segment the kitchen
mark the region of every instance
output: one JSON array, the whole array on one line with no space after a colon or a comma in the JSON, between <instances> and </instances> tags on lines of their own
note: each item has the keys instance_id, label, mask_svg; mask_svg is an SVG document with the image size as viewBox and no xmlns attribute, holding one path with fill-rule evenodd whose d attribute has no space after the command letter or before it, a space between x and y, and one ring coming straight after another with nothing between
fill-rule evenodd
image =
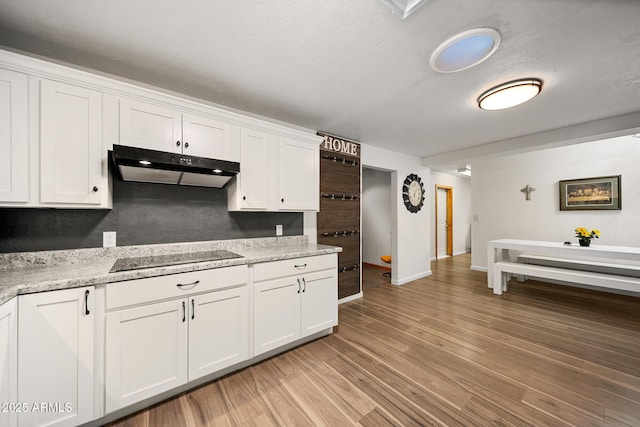
<instances>
[{"instance_id":1,"label":"kitchen","mask_svg":"<svg viewBox=\"0 0 640 427\"><path fill-rule=\"evenodd\" d=\"M191 272L245 268L241 280L226 278L223 288L206 288L206 293L234 291L246 306L246 325L237 324L252 345L231 365L204 376L206 381L273 351L281 351L300 342L296 337L260 353L256 345L255 293L264 283L294 278L288 294L293 317L305 302L295 296L305 293L306 276L293 272L260 271L259 265L300 259L294 265L310 264L305 260L335 256L339 249L317 245L315 220L318 204L317 171L305 166L309 157L315 166L321 139L315 134L315 126L292 125L282 119L274 92L255 97L256 104L271 104L259 110L264 116L243 112L250 103L231 108L214 104L219 98L198 99L196 90L181 90L180 84L161 85L151 71L145 84L130 77L117 77L116 66L95 72L90 69L92 55L86 54L87 64L74 64L63 57L53 61L41 52L16 52L19 46L2 51L3 82L10 82L11 100L4 111L11 111L11 126L16 143L9 150L11 161L3 164L10 187L2 198L3 264L18 269L51 262L47 256L21 257L14 253L82 250L92 256L84 259L75 252L55 255L55 263L75 265L81 260L94 266L98 272L82 271L72 278L33 279L22 273L2 275L5 303L38 290L64 291L69 281L79 293L67 301L94 318L115 319L114 313L172 301L174 318L187 325L202 292L170 293L149 299L110 303L109 283L152 279L144 271L107 273L118 258L137 257L146 245L160 245L156 255L227 250L243 257L166 267L171 275L188 274L183 284L200 281ZM402 185L405 177L415 173L423 178L427 194L432 186L429 169L420 157L407 154L390 144L363 145L361 164L392 173L394 231L391 244L393 284L405 284L430 275L430 208L414 214L402 206ZM214 137L216 149L205 156L228 161L239 161L241 173L221 190L123 181L111 163L110 153L117 144L187 154L186 150L199 148L192 140L195 128ZM142 394L128 401L106 404L104 383L110 380L101 374L93 379L92 392L82 396L92 401L90 415L68 422L73 425L103 417L109 411L151 397ZM96 346L92 352L97 373L104 372L110 352L97 346L107 342L110 328L97 320L94 331ZM28 388L20 387L20 357L11 352L8 363L18 366L16 377L8 376L14 395L6 400L15 403ZM323 329L310 333L303 341L328 332L338 322L329 309ZM336 281L338 263L332 260L330 268L322 262L311 273L334 271L325 280ZM15 320L9 321L9 339L29 347L29 340L19 340ZM177 378L170 389L179 392L197 383ZM26 366L46 364L45 355L26 349L34 357ZM633 117L628 117L615 132L630 131ZM105 238L116 247L102 249L106 231L116 233ZM84 289L77 281L82 280L94 289ZM337 307L337 298L332 295L331 307ZM182 362L180 370L186 371L190 364ZM181 339L190 332L188 327L181 332ZM51 408L66 411L64 405ZM168 396L157 391L158 399Z\"/></svg>"}]
</instances>

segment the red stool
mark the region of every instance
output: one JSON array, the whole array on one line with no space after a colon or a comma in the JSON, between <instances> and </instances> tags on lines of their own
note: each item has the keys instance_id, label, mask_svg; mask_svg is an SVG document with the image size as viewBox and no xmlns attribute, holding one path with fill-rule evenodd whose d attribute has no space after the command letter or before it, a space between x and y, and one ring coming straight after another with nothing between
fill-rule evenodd
<instances>
[{"instance_id":1,"label":"red stool","mask_svg":"<svg viewBox=\"0 0 640 427\"><path fill-rule=\"evenodd\" d=\"M392 260L392 257L387 255L383 256L381 256L380 259L384 262L388 264L391 264ZM391 272L384 272L382 276L390 278L391 276Z\"/></svg>"}]
</instances>

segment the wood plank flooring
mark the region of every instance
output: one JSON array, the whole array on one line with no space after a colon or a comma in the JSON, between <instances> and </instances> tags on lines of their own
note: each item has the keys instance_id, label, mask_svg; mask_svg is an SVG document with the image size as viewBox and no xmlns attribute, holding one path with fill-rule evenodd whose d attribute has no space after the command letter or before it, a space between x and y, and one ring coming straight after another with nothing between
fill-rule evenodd
<instances>
[{"instance_id":1,"label":"wood plank flooring","mask_svg":"<svg viewBox=\"0 0 640 427\"><path fill-rule=\"evenodd\" d=\"M486 285L486 274L469 270L469 254L432 262L433 276L399 287L390 285L379 269L364 270L365 298L339 306L339 326L335 333L228 376L112 424L119 427L194 426L386 426L640 426L640 298L527 281L526 285L511 281L508 293L495 297Z\"/></svg>"}]
</instances>

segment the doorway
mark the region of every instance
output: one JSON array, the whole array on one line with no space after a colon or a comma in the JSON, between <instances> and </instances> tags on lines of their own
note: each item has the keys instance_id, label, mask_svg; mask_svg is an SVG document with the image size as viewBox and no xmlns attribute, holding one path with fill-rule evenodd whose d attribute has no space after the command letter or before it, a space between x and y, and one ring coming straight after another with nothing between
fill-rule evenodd
<instances>
[{"instance_id":1,"label":"doorway","mask_svg":"<svg viewBox=\"0 0 640 427\"><path fill-rule=\"evenodd\" d=\"M435 247L436 253L435 255L436 259L447 257L453 255L453 187L436 184L435 211L435 221L436 227L435 234L436 238Z\"/></svg>"}]
</instances>

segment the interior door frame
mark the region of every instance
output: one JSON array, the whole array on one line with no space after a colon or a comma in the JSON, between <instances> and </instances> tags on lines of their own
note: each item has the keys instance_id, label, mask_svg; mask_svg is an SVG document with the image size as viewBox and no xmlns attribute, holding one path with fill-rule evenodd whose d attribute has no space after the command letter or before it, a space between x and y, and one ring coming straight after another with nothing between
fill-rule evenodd
<instances>
[{"instance_id":1,"label":"interior door frame","mask_svg":"<svg viewBox=\"0 0 640 427\"><path fill-rule=\"evenodd\" d=\"M435 187L435 253L436 261L438 257L438 190L442 190L446 191L446 217L447 228L446 237L447 241L446 246L446 255L453 256L453 187L444 185L436 184Z\"/></svg>"}]
</instances>

